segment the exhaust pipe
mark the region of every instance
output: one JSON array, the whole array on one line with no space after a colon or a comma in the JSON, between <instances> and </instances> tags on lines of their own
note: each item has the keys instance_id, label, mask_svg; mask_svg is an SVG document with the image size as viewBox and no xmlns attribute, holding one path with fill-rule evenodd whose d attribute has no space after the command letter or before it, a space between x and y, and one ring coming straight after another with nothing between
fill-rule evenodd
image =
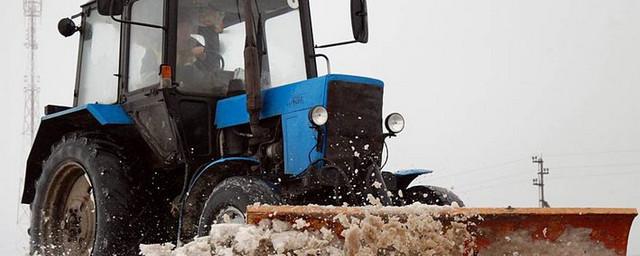
<instances>
[{"instance_id":1,"label":"exhaust pipe","mask_svg":"<svg viewBox=\"0 0 640 256\"><path fill-rule=\"evenodd\" d=\"M261 87L260 83L261 73L261 60L257 45L257 33L256 8L254 0L244 0L244 11L246 35L244 52L245 72L245 79L247 95L247 109L250 119L250 126L253 137L251 141L255 142L260 140L259 138L263 137L264 129L259 126L259 119L263 104L262 103Z\"/></svg>"}]
</instances>

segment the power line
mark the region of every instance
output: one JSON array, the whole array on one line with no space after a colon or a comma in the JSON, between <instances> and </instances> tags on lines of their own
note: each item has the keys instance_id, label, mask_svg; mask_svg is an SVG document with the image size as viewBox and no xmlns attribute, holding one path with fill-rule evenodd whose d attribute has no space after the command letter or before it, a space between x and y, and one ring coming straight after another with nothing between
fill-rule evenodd
<instances>
[{"instance_id":1,"label":"power line","mask_svg":"<svg viewBox=\"0 0 640 256\"><path fill-rule=\"evenodd\" d=\"M476 181L474 179L474 184L468 185L462 185L459 187L464 187L465 189L464 191L468 190L472 190L477 187L484 187L487 185L495 185L504 183L504 181L507 181L515 179L522 179L522 177L516 176L515 177L513 172L512 174L495 177L495 178Z\"/></svg>"},{"instance_id":2,"label":"power line","mask_svg":"<svg viewBox=\"0 0 640 256\"><path fill-rule=\"evenodd\" d=\"M517 181L523 181L529 179L527 178L519 177L511 175L507 175L499 176L490 180L480 181L474 185L464 186L457 186L459 187L463 187L466 189L455 191L458 193L465 193L473 191L478 191L500 187L505 181L509 181L511 183ZM581 175L577 177L574 175L554 176L554 180L557 179L572 179L577 180L583 177L599 177L616 176L635 175L640 175L640 170L633 170L635 171L630 171L607 173L593 174L585 175Z\"/></svg>"},{"instance_id":3,"label":"power line","mask_svg":"<svg viewBox=\"0 0 640 256\"><path fill-rule=\"evenodd\" d=\"M509 161L502 162L490 165L459 171L448 173L447 174L430 178L430 180L437 180L454 177L467 175L481 172L494 170L499 168L517 163L526 159L523 158L521 159L516 159ZM611 151L589 152L569 153L565 153L555 154L549 155L545 154L545 157L552 157L556 158L558 157L575 156L586 155L603 154L626 153L640 153L640 150L621 150L617 151ZM562 166L553 168L557 169L581 168L600 167L632 166L640 165L640 163L631 163L627 164L613 164L591 165Z\"/></svg>"},{"instance_id":4,"label":"power line","mask_svg":"<svg viewBox=\"0 0 640 256\"><path fill-rule=\"evenodd\" d=\"M499 176L490 180L480 181L475 184L467 186L457 186L465 188L462 190L456 190L456 193L460 193L475 192L490 189L495 189L500 187L504 187L504 183L508 180L510 184L514 184L515 182L524 181L528 180L528 178L519 177L511 175L507 175ZM617 176L636 175L640 175L640 170L635 170L629 171L607 173L594 174L582 175L578 176L574 175L554 176L554 180L559 179L568 179L579 180L579 178L600 177Z\"/></svg>"},{"instance_id":5,"label":"power line","mask_svg":"<svg viewBox=\"0 0 640 256\"><path fill-rule=\"evenodd\" d=\"M613 163L589 165L579 165L563 166L553 167L556 169L568 169L585 168L604 167L618 167L635 166L639 166L640 164L640 162L636 162L638 163L625 163L617 164Z\"/></svg>"},{"instance_id":6,"label":"power line","mask_svg":"<svg viewBox=\"0 0 640 256\"><path fill-rule=\"evenodd\" d=\"M440 179L466 175L480 172L494 170L498 168L514 164L526 159L516 159L510 161L502 162L486 166L448 173L446 175L438 176L432 178L429 180L440 180ZM545 154L545 157L561 157L570 156L589 155L598 154L621 153L640 153L640 150L622 150L618 151L607 151L595 152L573 153L569 153L557 154L549 155ZM610 167L629 166L633 166L640 165L640 163L628 163L624 164L609 164L587 165L563 166L553 168L557 169L583 168L598 167Z\"/></svg>"},{"instance_id":7,"label":"power line","mask_svg":"<svg viewBox=\"0 0 640 256\"><path fill-rule=\"evenodd\" d=\"M549 154L545 154L545 157L549 158L550 157L554 158L559 157L581 156L590 155L609 154L630 153L640 153L640 149L631 149L627 150L619 150L603 151L585 152L565 153Z\"/></svg>"},{"instance_id":8,"label":"power line","mask_svg":"<svg viewBox=\"0 0 640 256\"><path fill-rule=\"evenodd\" d=\"M499 180L502 182L499 182L491 184L482 184L474 188L468 189L469 188L459 191L456 192L460 193L464 193L474 191L472 192L480 191L488 189L492 189L498 187L498 185L504 183L504 181L509 180L512 185L515 181L525 181L529 179L530 178L516 177L510 177L509 179L504 178L506 179Z\"/></svg>"},{"instance_id":9,"label":"power line","mask_svg":"<svg viewBox=\"0 0 640 256\"><path fill-rule=\"evenodd\" d=\"M447 175L437 176L429 179L432 181L433 180L437 180L445 178L453 177L471 174L490 170L494 170L498 168L514 164L515 163L525 160L526 159L520 158L522 159L517 159L509 161L503 162L498 163L486 166L475 168L449 173L445 174Z\"/></svg>"},{"instance_id":10,"label":"power line","mask_svg":"<svg viewBox=\"0 0 640 256\"><path fill-rule=\"evenodd\" d=\"M553 178L555 179L569 179L569 178L578 180L579 178L592 177L598 177L619 176L623 176L633 174L640 175L640 170L634 170L632 171L617 172L609 173L590 174L584 175L580 175L576 177L576 175L571 175L559 176Z\"/></svg>"}]
</instances>

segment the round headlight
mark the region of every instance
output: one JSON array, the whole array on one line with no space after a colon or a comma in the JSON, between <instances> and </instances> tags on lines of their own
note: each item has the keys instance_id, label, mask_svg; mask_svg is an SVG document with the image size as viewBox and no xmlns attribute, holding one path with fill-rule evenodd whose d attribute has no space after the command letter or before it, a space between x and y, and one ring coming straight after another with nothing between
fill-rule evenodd
<instances>
[{"instance_id":1,"label":"round headlight","mask_svg":"<svg viewBox=\"0 0 640 256\"><path fill-rule=\"evenodd\" d=\"M388 131L392 133L399 133L404 129L405 125L405 121L402 115L398 113L391 113L385 120L385 125Z\"/></svg>"},{"instance_id":2,"label":"round headlight","mask_svg":"<svg viewBox=\"0 0 640 256\"><path fill-rule=\"evenodd\" d=\"M316 126L321 126L325 124L328 120L328 113L326 109L322 106L317 106L313 108L312 108L309 114L309 118L312 124Z\"/></svg>"}]
</instances>

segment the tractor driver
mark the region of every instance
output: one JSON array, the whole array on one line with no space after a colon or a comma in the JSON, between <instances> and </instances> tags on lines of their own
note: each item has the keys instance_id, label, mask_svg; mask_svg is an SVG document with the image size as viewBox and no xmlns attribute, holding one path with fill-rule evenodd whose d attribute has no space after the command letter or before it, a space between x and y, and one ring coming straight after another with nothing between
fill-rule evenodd
<instances>
[{"instance_id":1,"label":"tractor driver","mask_svg":"<svg viewBox=\"0 0 640 256\"><path fill-rule=\"evenodd\" d=\"M180 83L179 90L184 92L210 95L218 97L222 97L226 95L228 88L228 83L234 76L233 72L223 70L224 66L224 62L220 53L219 33L223 31L224 25L223 26L224 13L210 6L205 6L201 7L182 7L178 16L177 39L176 80Z\"/></svg>"},{"instance_id":2,"label":"tractor driver","mask_svg":"<svg viewBox=\"0 0 640 256\"><path fill-rule=\"evenodd\" d=\"M219 34L223 32L224 28L224 22L225 12L217 9L210 4L198 9L198 17L199 21L197 33L202 36L206 43L204 46L194 48L194 54L201 62L204 65L209 69L224 69L224 61L220 53L220 41Z\"/></svg>"}]
</instances>

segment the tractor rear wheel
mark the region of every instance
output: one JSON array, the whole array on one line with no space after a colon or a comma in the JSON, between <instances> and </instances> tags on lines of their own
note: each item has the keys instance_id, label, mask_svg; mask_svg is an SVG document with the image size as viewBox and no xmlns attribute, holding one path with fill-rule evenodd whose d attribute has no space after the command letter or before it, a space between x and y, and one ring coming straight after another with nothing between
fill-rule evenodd
<instances>
[{"instance_id":1,"label":"tractor rear wheel","mask_svg":"<svg viewBox=\"0 0 640 256\"><path fill-rule=\"evenodd\" d=\"M276 205L282 204L282 200L269 184L259 178L251 177L230 177L218 184L211 193L205 205L199 221L198 230L198 236L205 236L209 234L212 224L223 223L246 223L246 216L247 206L257 203Z\"/></svg>"},{"instance_id":2,"label":"tractor rear wheel","mask_svg":"<svg viewBox=\"0 0 640 256\"><path fill-rule=\"evenodd\" d=\"M76 255L80 256L115 255L137 255L141 235L140 205L132 185L131 170L122 154L114 144L109 141L72 134L64 139L52 149L52 153L44 163L42 173L36 185L36 197L31 205L32 215L30 233L31 237L32 255Z\"/></svg>"},{"instance_id":3,"label":"tractor rear wheel","mask_svg":"<svg viewBox=\"0 0 640 256\"><path fill-rule=\"evenodd\" d=\"M424 204L431 205L446 206L456 204L461 207L465 206L464 205L463 201L455 194L451 191L445 188L434 186L429 186L418 185L418 186L409 187L403 194L405 200L405 204L411 204L416 202Z\"/></svg>"}]
</instances>

